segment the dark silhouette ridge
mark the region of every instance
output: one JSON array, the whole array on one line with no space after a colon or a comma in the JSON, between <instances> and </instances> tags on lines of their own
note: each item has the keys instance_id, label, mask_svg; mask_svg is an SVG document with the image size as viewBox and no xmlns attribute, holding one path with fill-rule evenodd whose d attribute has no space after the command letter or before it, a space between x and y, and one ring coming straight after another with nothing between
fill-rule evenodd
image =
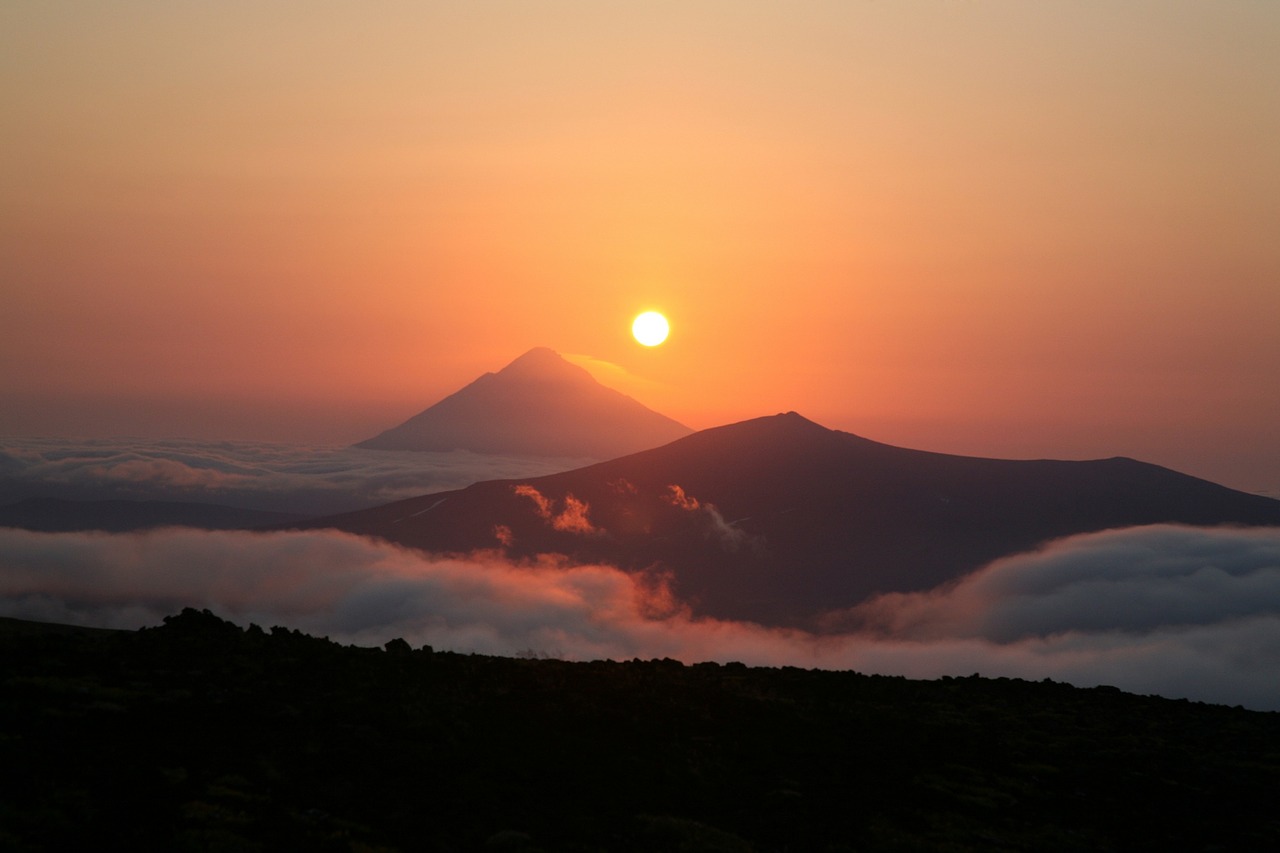
<instances>
[{"instance_id":1,"label":"dark silhouette ridge","mask_svg":"<svg viewBox=\"0 0 1280 853\"><path fill-rule=\"evenodd\" d=\"M782 851L895 851L1276 850L1280 845L1273 798L1280 787L1280 714L1127 694L1115 689L975 676L927 681L844 672L655 660L575 662L451 653L392 639L380 649L344 646L282 627L243 629L208 612L189 609L143 631L98 631L0 619L0 658L6 660L0 794L4 850L311 850Z\"/></svg>"},{"instance_id":2,"label":"dark silhouette ridge","mask_svg":"<svg viewBox=\"0 0 1280 853\"><path fill-rule=\"evenodd\" d=\"M1085 461L986 459L899 448L823 427L792 412L705 430L659 447L571 471L522 481L491 481L307 523L375 536L432 552L464 552L501 547L510 557L559 552L576 561L606 563L633 572L665 572L675 593L701 615L820 630L840 630L841 624L823 617L855 605L880 592L925 590L962 576L999 557L1028 550L1048 540L1079 533L1154 523L1280 525L1280 501L1240 492L1127 457Z\"/></svg>"},{"instance_id":3,"label":"dark silhouette ridge","mask_svg":"<svg viewBox=\"0 0 1280 853\"><path fill-rule=\"evenodd\" d=\"M596 381L585 369L570 363L548 348L534 348L496 373L488 373L398 426L354 446L367 449L437 451L462 450L499 454L609 458L657 446L691 433L689 428Z\"/></svg>"}]
</instances>

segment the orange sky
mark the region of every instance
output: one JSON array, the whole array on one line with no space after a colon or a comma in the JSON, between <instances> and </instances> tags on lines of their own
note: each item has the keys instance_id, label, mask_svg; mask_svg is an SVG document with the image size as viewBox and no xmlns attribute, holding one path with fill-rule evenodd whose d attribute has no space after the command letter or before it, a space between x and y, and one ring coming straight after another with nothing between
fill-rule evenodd
<instances>
[{"instance_id":1,"label":"orange sky","mask_svg":"<svg viewBox=\"0 0 1280 853\"><path fill-rule=\"evenodd\" d=\"M88 3L41 0L0 6L0 433L123 434L336 442L364 439L537 345L579 357L609 384L696 428L792 408L824 424L895 444L991 456L1135 456L1246 489L1280 488L1280 5L1258 2L648 2ZM665 311L674 326L669 343L649 351L630 340L630 318L647 307Z\"/></svg>"}]
</instances>

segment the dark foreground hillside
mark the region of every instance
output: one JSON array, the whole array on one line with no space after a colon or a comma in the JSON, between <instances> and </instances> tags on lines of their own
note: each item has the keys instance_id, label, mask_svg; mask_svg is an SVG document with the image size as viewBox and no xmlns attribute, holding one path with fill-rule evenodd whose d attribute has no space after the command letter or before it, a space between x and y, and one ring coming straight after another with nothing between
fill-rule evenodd
<instances>
[{"instance_id":1,"label":"dark foreground hillside","mask_svg":"<svg viewBox=\"0 0 1280 853\"><path fill-rule=\"evenodd\" d=\"M657 661L575 663L435 653L393 640L385 650L347 647L279 628L246 630L190 609L152 630L113 633L0 621L0 779L0 849L726 851L1279 850L1280 715L1123 694L1117 690L977 677L926 682L846 673Z\"/></svg>"}]
</instances>

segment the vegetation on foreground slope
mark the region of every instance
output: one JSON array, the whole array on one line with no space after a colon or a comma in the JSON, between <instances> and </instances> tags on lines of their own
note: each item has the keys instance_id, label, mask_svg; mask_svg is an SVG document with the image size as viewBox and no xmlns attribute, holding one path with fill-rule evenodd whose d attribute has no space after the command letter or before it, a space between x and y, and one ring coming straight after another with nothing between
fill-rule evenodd
<instances>
[{"instance_id":1,"label":"vegetation on foreground slope","mask_svg":"<svg viewBox=\"0 0 1280 853\"><path fill-rule=\"evenodd\" d=\"M926 682L851 673L655 661L578 663L433 652L393 640L383 649L348 647L281 628L243 630L206 612L187 610L154 630L108 632L0 622L0 767L0 849L341 850L932 850L1280 850L1274 796L1280 789L1280 714L1129 695L1116 690L976 677Z\"/></svg>"}]
</instances>

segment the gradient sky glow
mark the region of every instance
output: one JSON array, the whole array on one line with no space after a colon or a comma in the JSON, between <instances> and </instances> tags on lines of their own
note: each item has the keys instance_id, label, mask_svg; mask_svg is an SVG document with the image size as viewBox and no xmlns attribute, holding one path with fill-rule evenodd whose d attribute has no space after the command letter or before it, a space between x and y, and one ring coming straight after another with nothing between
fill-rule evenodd
<instances>
[{"instance_id":1,"label":"gradient sky glow","mask_svg":"<svg viewBox=\"0 0 1280 853\"><path fill-rule=\"evenodd\" d=\"M1264 2L727 2L116 2L13 1L0 5L0 434L141 435L341 443L367 438L537 345L575 357L608 383L696 429L784 410L891 444L991 456L1134 456L1244 489L1280 491L1280 3ZM665 312L675 331L663 347L640 348L628 332L632 316L651 307Z\"/></svg>"}]
</instances>

